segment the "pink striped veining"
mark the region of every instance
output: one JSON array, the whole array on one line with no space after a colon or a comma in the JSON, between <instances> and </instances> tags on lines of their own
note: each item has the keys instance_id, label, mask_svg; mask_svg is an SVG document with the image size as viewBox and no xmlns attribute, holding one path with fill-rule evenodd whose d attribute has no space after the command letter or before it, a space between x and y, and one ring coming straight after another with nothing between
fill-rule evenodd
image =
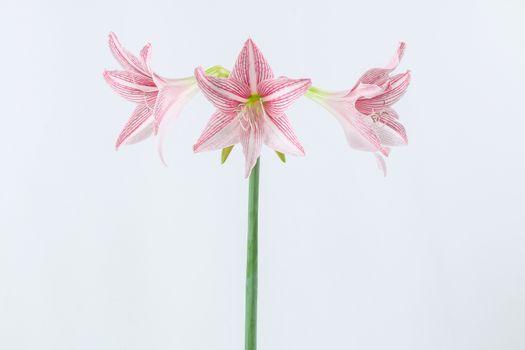
<instances>
[{"instance_id":1,"label":"pink striped veining","mask_svg":"<svg viewBox=\"0 0 525 350\"><path fill-rule=\"evenodd\" d=\"M382 156L388 156L390 152L389 146L407 145L408 140L404 126L399 122L397 113L391 108L405 93L409 85L411 77L410 71L392 76L390 74L399 64L406 47L405 43L400 43L394 55L388 64L383 68L374 68L369 70L362 75L352 89L343 93L332 93L318 89L308 94L310 98L319 103L335 116L344 129L349 145L356 149L368 152L373 152L377 160L378 165L386 176L386 163Z\"/></svg>"},{"instance_id":2,"label":"pink striped veining","mask_svg":"<svg viewBox=\"0 0 525 350\"><path fill-rule=\"evenodd\" d=\"M249 175L259 156L263 144L280 152L293 155L304 155L304 150L293 130L287 117L284 113L289 106L305 93L311 84L310 79L290 79L282 77L275 79L272 71L265 58L252 40L248 39L241 50L231 74L228 78L216 78L208 76L200 66L195 71L195 75L202 92L218 110L214 113L194 146L194 151L198 152L224 148L241 142L245 159L245 176Z\"/></svg>"},{"instance_id":3,"label":"pink striped veining","mask_svg":"<svg viewBox=\"0 0 525 350\"><path fill-rule=\"evenodd\" d=\"M124 70L105 71L103 76L110 87L123 97L137 105L132 115L117 138L116 146L117 150L123 143L131 144L141 141L154 134L158 133L161 126L167 125L169 121L176 118L182 107L197 91L196 81L192 79L169 79L163 78L153 72L150 67L151 53L151 45L146 43L137 57L122 46L116 35L112 31L109 35L108 44L112 54ZM162 143L164 130L162 130L159 140L159 152L162 160Z\"/></svg>"}]
</instances>

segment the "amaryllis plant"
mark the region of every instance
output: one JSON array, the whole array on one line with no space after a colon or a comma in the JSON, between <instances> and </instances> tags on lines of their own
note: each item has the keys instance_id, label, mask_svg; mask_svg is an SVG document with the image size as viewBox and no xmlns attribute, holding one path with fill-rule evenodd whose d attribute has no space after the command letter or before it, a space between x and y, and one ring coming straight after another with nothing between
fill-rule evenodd
<instances>
[{"instance_id":1,"label":"amaryllis plant","mask_svg":"<svg viewBox=\"0 0 525 350\"><path fill-rule=\"evenodd\" d=\"M159 136L159 155L164 163L162 147L167 127L180 113L185 104L200 90L216 109L193 147L194 152L221 150L221 160L224 164L235 144L241 144L245 159L245 176L249 178L248 227L248 250L247 255L245 340L246 350L256 350L258 206L260 154L263 144L275 151L278 157L284 162L287 155L302 156L306 153L299 141L285 112L298 98L305 96L317 102L337 118L343 129L350 146L355 149L373 153L381 170L386 175L385 157L389 155L391 146L407 145L406 131L392 107L404 94L410 82L410 72L392 75L399 64L405 50L405 44L401 42L394 56L384 68L373 68L364 73L350 90L330 92L311 86L311 79L295 79L282 76L276 77L262 53L250 38L246 41L231 71L219 65L206 69L197 66L192 76L175 79L165 78L153 71L150 65L151 45L147 43L137 56L122 47L115 34L109 33L109 48L123 70L104 71L104 79L119 94L136 105L134 111L118 137L116 144L117 149L123 144L133 144L152 136Z\"/></svg>"}]
</instances>

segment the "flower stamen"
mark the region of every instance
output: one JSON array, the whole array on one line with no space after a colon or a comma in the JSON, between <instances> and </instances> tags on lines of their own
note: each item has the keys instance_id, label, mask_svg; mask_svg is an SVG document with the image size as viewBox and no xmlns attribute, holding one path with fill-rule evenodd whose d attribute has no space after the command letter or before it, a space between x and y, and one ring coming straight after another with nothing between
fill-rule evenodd
<instances>
[{"instance_id":1,"label":"flower stamen","mask_svg":"<svg viewBox=\"0 0 525 350\"><path fill-rule=\"evenodd\" d=\"M255 94L250 96L248 100L244 104L240 105L240 108L238 114L239 121L241 128L245 131L252 129L257 130L259 124L258 120L260 119L262 113L264 113L264 110L261 98L261 96Z\"/></svg>"}]
</instances>

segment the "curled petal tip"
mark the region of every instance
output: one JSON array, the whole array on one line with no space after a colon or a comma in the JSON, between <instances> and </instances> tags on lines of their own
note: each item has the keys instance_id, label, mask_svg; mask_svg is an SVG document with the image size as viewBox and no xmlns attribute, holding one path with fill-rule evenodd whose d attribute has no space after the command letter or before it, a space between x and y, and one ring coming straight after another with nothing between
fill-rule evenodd
<instances>
[{"instance_id":1,"label":"curled petal tip","mask_svg":"<svg viewBox=\"0 0 525 350\"><path fill-rule=\"evenodd\" d=\"M197 78L201 78L206 75L206 74L203 67L201 66L199 66L194 69L194 76Z\"/></svg>"},{"instance_id":2,"label":"curled petal tip","mask_svg":"<svg viewBox=\"0 0 525 350\"><path fill-rule=\"evenodd\" d=\"M113 81L111 74L112 71L108 70L104 70L102 75L103 75L104 80L109 84L112 85L112 81Z\"/></svg>"},{"instance_id":3,"label":"curled petal tip","mask_svg":"<svg viewBox=\"0 0 525 350\"><path fill-rule=\"evenodd\" d=\"M305 82L308 87L309 88L312 84L311 79L307 78L303 78L305 79L300 79Z\"/></svg>"},{"instance_id":4,"label":"curled petal tip","mask_svg":"<svg viewBox=\"0 0 525 350\"><path fill-rule=\"evenodd\" d=\"M374 155L376 159L376 163L378 167L378 168L382 173L384 178L385 177L387 176L387 170L386 163L383 157L379 154L375 153Z\"/></svg>"},{"instance_id":5,"label":"curled petal tip","mask_svg":"<svg viewBox=\"0 0 525 350\"><path fill-rule=\"evenodd\" d=\"M108 84L112 85L114 80L112 74L112 73L116 71L108 70L104 70L102 76L103 74L103 77Z\"/></svg>"},{"instance_id":6,"label":"curled petal tip","mask_svg":"<svg viewBox=\"0 0 525 350\"><path fill-rule=\"evenodd\" d=\"M163 165L167 168L168 168L168 165L164 157L164 155L163 151L162 146L159 146L158 153L160 159Z\"/></svg>"},{"instance_id":7,"label":"curled petal tip","mask_svg":"<svg viewBox=\"0 0 525 350\"><path fill-rule=\"evenodd\" d=\"M406 43L402 41L400 41L398 46L398 50L397 50L399 58L400 59L402 58L406 49Z\"/></svg>"},{"instance_id":8,"label":"curled petal tip","mask_svg":"<svg viewBox=\"0 0 525 350\"><path fill-rule=\"evenodd\" d=\"M115 43L119 43L119 41L117 35L112 31L110 31L108 35L108 41L110 45L111 46L113 42Z\"/></svg>"}]
</instances>

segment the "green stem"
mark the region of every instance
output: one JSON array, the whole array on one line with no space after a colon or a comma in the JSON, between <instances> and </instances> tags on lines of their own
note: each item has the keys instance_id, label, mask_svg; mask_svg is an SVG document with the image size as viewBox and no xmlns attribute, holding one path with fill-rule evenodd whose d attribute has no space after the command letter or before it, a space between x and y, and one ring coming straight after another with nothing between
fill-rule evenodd
<instances>
[{"instance_id":1,"label":"green stem","mask_svg":"<svg viewBox=\"0 0 525 350\"><path fill-rule=\"evenodd\" d=\"M257 326L257 287L258 265L258 208L259 186L259 176L260 160L258 159L255 166L252 170L249 180L248 226L247 268L246 273L246 300L245 323L245 350L256 350L257 340L256 334Z\"/></svg>"}]
</instances>

